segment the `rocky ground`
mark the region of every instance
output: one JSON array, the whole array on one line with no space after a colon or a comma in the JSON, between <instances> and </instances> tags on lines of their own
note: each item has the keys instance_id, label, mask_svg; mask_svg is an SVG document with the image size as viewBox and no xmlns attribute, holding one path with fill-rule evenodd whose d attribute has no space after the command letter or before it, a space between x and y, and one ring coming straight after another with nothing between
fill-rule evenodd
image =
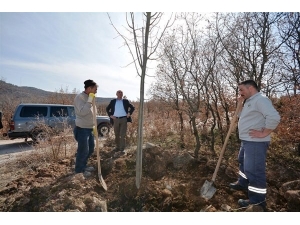
<instances>
[{"instance_id":1,"label":"rocky ground","mask_svg":"<svg viewBox=\"0 0 300 225\"><path fill-rule=\"evenodd\" d=\"M240 208L237 203L238 199L247 197L246 193L234 191L228 188L228 184L235 181L237 176L237 163L224 159L218 172L217 178L213 185L217 190L211 199L207 200L201 196L200 190L206 180L210 182L218 159L212 159L201 152L201 159L195 159L192 152L173 149L164 149L147 143L143 151L143 171L141 184L139 189L136 188L135 171L136 147L129 148L124 155L111 151L112 147L105 146L100 149L102 174L107 186L106 192L100 183L97 170L93 172L91 177L86 178L81 174L74 174L74 155L71 154L63 159L51 163L41 160L37 163L33 163L34 157L31 152L19 159L9 160L0 166L1 181L0 186L0 211L31 212L64 212L68 211L97 212L213 212L226 211L230 212L261 211L261 207ZM268 183L267 208L269 212L300 212L300 170L282 164L269 162L267 172ZM93 166L97 169L97 157L95 153L89 161L89 165Z\"/></svg>"}]
</instances>

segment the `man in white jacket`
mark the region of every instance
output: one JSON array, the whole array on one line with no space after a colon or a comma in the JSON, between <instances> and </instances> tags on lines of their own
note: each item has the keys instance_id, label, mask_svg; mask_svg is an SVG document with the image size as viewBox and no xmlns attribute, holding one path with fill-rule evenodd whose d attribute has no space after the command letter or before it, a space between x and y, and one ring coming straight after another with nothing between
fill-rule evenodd
<instances>
[{"instance_id":1,"label":"man in white jacket","mask_svg":"<svg viewBox=\"0 0 300 225\"><path fill-rule=\"evenodd\" d=\"M238 127L241 144L238 157L239 165L239 176L238 181L229 185L233 190L248 190L248 199L239 199L238 204L242 207L247 207L250 205L260 205L266 212L266 195L267 191L266 182L266 156L269 145L271 139L270 134L276 128L280 121L280 115L273 106L271 101L267 97L262 96L255 81L251 80L247 80L239 83L239 89L240 95L239 101L243 101L243 107L240 113L239 118Z\"/></svg>"}]
</instances>

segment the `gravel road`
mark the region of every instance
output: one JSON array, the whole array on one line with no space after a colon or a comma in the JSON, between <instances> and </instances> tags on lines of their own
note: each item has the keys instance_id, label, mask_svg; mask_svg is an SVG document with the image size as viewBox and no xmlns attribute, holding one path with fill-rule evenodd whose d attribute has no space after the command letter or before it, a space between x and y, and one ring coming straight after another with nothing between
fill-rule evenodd
<instances>
[{"instance_id":1,"label":"gravel road","mask_svg":"<svg viewBox=\"0 0 300 225\"><path fill-rule=\"evenodd\" d=\"M33 150L32 143L31 141L25 142L25 139L16 139L14 140L0 140L0 164L6 162L4 161L10 160L14 158L20 154L20 153L29 152Z\"/></svg>"}]
</instances>

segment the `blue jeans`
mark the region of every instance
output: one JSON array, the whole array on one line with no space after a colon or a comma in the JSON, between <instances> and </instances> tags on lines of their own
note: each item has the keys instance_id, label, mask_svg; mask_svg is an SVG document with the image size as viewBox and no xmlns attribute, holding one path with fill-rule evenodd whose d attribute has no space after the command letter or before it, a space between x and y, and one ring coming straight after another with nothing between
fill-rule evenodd
<instances>
[{"instance_id":1,"label":"blue jeans","mask_svg":"<svg viewBox=\"0 0 300 225\"><path fill-rule=\"evenodd\" d=\"M248 185L248 196L251 204L256 204L261 203L261 205L265 205L265 199L267 190L266 183L266 155L269 144L269 142L260 142L242 141L240 149L238 158L239 164L239 176L238 183L246 188Z\"/></svg>"},{"instance_id":2,"label":"blue jeans","mask_svg":"<svg viewBox=\"0 0 300 225\"><path fill-rule=\"evenodd\" d=\"M88 158L91 156L94 151L95 144L94 143L94 137L92 133L93 129L91 128L82 128L75 126L75 127L73 131L75 139L78 142L78 146L76 156L75 171L76 173L80 173L84 172L87 164Z\"/></svg>"}]
</instances>

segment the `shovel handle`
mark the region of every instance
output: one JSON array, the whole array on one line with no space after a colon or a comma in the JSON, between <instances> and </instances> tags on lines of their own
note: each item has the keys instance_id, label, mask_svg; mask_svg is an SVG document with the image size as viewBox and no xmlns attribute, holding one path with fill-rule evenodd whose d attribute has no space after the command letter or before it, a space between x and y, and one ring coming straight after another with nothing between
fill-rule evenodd
<instances>
[{"instance_id":1,"label":"shovel handle","mask_svg":"<svg viewBox=\"0 0 300 225\"><path fill-rule=\"evenodd\" d=\"M100 161L99 146L98 132L97 127L96 111L95 97L93 100L93 105L94 123L95 128L94 131L94 135L96 143L97 160L98 162L98 173L101 168L100 165Z\"/></svg>"},{"instance_id":2,"label":"shovel handle","mask_svg":"<svg viewBox=\"0 0 300 225\"><path fill-rule=\"evenodd\" d=\"M239 112L242 106L242 102L240 101L238 101L237 107L231 122L227 135L225 139L225 141L222 147L221 152L219 157L218 162L213 175L212 180L214 182L216 178L217 174L218 171L221 163L221 161L223 157L227 143L234 127L237 117L237 115Z\"/></svg>"},{"instance_id":3,"label":"shovel handle","mask_svg":"<svg viewBox=\"0 0 300 225\"><path fill-rule=\"evenodd\" d=\"M99 144L98 136L97 123L96 114L96 110L95 97L93 100L93 115L94 113L93 117L94 116L93 120L95 128L94 131L95 133L94 134L96 141L96 146L97 152L98 154Z\"/></svg>"},{"instance_id":4,"label":"shovel handle","mask_svg":"<svg viewBox=\"0 0 300 225\"><path fill-rule=\"evenodd\" d=\"M93 105L94 127L95 125L94 133L94 137L96 141L96 145L97 159L98 172L99 180L101 184L105 191L107 190L107 186L102 176L101 169L100 160L99 145L99 141L97 125L97 121L96 117L97 115L95 97L93 100Z\"/></svg>"}]
</instances>

